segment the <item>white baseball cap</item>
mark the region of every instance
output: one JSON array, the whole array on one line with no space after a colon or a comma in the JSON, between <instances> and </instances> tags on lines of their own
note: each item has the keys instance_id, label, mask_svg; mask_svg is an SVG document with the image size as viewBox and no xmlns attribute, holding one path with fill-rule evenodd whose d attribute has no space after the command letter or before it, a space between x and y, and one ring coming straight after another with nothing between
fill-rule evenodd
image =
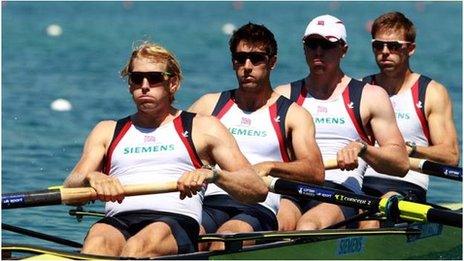
<instances>
[{"instance_id":1,"label":"white baseball cap","mask_svg":"<svg viewBox=\"0 0 464 261\"><path fill-rule=\"evenodd\" d=\"M347 44L346 37L346 30L343 22L339 19L333 16L329 15L321 15L311 20L307 26L304 34L303 39L311 35L319 35L332 42L335 42L341 39Z\"/></svg>"}]
</instances>

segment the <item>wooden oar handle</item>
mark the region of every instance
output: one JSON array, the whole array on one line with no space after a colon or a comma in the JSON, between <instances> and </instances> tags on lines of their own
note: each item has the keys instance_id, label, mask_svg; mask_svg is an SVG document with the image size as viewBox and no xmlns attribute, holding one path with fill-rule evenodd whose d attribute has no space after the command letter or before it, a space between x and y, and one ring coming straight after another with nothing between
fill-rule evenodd
<instances>
[{"instance_id":1,"label":"wooden oar handle","mask_svg":"<svg viewBox=\"0 0 464 261\"><path fill-rule=\"evenodd\" d=\"M338 167L339 169L338 164L336 157L335 159L324 160L324 166L325 170L338 169Z\"/></svg>"},{"instance_id":2,"label":"wooden oar handle","mask_svg":"<svg viewBox=\"0 0 464 261\"><path fill-rule=\"evenodd\" d=\"M416 171L418 172L422 172L422 166L425 161L424 159L414 158L410 157L409 160L410 170Z\"/></svg>"}]
</instances>

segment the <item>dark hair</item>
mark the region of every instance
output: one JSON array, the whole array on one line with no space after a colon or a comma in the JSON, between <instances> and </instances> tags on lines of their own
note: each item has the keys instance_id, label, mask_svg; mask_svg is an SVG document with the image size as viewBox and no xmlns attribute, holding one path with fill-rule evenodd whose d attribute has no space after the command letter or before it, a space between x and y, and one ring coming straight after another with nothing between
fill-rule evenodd
<instances>
[{"instance_id":1,"label":"dark hair","mask_svg":"<svg viewBox=\"0 0 464 261\"><path fill-rule=\"evenodd\" d=\"M256 45L264 47L268 55L273 56L277 55L277 44L273 33L263 25L254 24L250 22L248 24L244 25L234 32L231 37L229 41L229 45L231 53L235 53L238 45L240 41L244 41L250 44Z\"/></svg>"},{"instance_id":2,"label":"dark hair","mask_svg":"<svg viewBox=\"0 0 464 261\"><path fill-rule=\"evenodd\" d=\"M416 32L414 24L403 14L399 12L390 12L382 15L377 18L374 22L372 26L371 33L373 40L377 32L382 31L403 30L405 40L411 42L415 42Z\"/></svg>"}]
</instances>

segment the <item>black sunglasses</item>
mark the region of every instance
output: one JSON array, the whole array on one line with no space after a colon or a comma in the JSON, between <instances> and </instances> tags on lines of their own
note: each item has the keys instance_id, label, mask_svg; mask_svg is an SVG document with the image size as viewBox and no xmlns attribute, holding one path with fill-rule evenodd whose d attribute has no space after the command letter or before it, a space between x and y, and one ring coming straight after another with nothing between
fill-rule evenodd
<instances>
[{"instance_id":1,"label":"black sunglasses","mask_svg":"<svg viewBox=\"0 0 464 261\"><path fill-rule=\"evenodd\" d=\"M249 59L253 65L264 62L267 60L268 54L263 52L236 52L232 54L232 58L234 62L236 62L240 64L245 64L247 59Z\"/></svg>"},{"instance_id":2,"label":"black sunglasses","mask_svg":"<svg viewBox=\"0 0 464 261\"><path fill-rule=\"evenodd\" d=\"M332 49L340 45L340 41L332 42L327 40L319 39L306 39L305 41L304 39L304 44L307 48L311 50L315 50L319 47L320 47L324 50L327 50Z\"/></svg>"},{"instance_id":3,"label":"black sunglasses","mask_svg":"<svg viewBox=\"0 0 464 261\"><path fill-rule=\"evenodd\" d=\"M128 81L130 85L142 85L145 78L148 80L150 86L152 86L160 83L164 81L165 80L164 76L168 76L172 74L165 72L159 72L153 71L155 72L130 72L129 74Z\"/></svg>"},{"instance_id":4,"label":"black sunglasses","mask_svg":"<svg viewBox=\"0 0 464 261\"><path fill-rule=\"evenodd\" d=\"M406 41L402 41L398 40L392 41L384 41L373 39L372 40L372 48L376 51L381 52L386 45L389 51L398 51L403 48L403 47L405 44L409 44L412 42Z\"/></svg>"}]
</instances>

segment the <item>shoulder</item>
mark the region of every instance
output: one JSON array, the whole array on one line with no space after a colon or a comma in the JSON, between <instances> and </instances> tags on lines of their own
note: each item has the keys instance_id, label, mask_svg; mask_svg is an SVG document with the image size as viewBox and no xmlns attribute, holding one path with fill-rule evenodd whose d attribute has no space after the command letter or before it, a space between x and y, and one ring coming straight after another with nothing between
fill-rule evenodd
<instances>
[{"instance_id":1,"label":"shoulder","mask_svg":"<svg viewBox=\"0 0 464 261\"><path fill-rule=\"evenodd\" d=\"M439 107L450 104L451 102L446 87L438 82L437 82L433 80L428 84L426 91L425 98L425 102L426 108L430 108Z\"/></svg>"},{"instance_id":2,"label":"shoulder","mask_svg":"<svg viewBox=\"0 0 464 261\"><path fill-rule=\"evenodd\" d=\"M380 86L367 83L366 83L363 90L362 95L363 99L369 98L370 99L374 102L377 101L374 99L389 99L389 96L385 89Z\"/></svg>"},{"instance_id":3,"label":"shoulder","mask_svg":"<svg viewBox=\"0 0 464 261\"><path fill-rule=\"evenodd\" d=\"M292 84L288 83L286 84L280 85L275 88L275 92L276 92L281 95L287 98L289 98L290 97L291 85Z\"/></svg>"},{"instance_id":4,"label":"shoulder","mask_svg":"<svg viewBox=\"0 0 464 261\"><path fill-rule=\"evenodd\" d=\"M188 111L203 114L207 114L207 115L211 114L211 113L221 94L222 93L208 93L199 98L199 99L192 104L188 110Z\"/></svg>"},{"instance_id":5,"label":"shoulder","mask_svg":"<svg viewBox=\"0 0 464 261\"><path fill-rule=\"evenodd\" d=\"M194 126L195 130L200 131L206 133L213 133L219 129L221 129L221 130L225 128L218 118L217 118L213 116L202 114L196 114L194 118Z\"/></svg>"},{"instance_id":6,"label":"shoulder","mask_svg":"<svg viewBox=\"0 0 464 261\"><path fill-rule=\"evenodd\" d=\"M426 94L426 95L431 96L439 96L448 95L448 93L446 87L440 83L434 80L431 80L427 87Z\"/></svg>"},{"instance_id":7,"label":"shoulder","mask_svg":"<svg viewBox=\"0 0 464 261\"><path fill-rule=\"evenodd\" d=\"M100 121L100 122L96 124L93 130L93 132L113 132L116 126L117 122L113 120L103 120L105 121Z\"/></svg>"}]
</instances>

